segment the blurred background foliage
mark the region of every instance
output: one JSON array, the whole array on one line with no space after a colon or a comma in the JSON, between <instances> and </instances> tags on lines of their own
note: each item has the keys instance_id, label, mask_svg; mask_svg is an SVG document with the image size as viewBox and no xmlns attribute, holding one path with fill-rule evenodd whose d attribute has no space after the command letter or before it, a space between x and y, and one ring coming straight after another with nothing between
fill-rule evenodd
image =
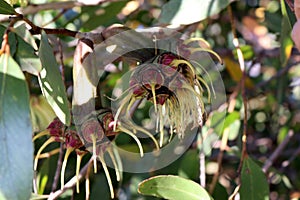
<instances>
[{"instance_id":1,"label":"blurred background foliage","mask_svg":"<svg viewBox=\"0 0 300 200\"><path fill-rule=\"evenodd\" d=\"M162 26L176 27L177 22L183 24L180 29L189 33L191 37L203 37L221 57L225 63L219 69L225 86L228 103L224 127L218 127L218 122L211 120L203 127L202 134L206 136L205 145L201 145L201 137L196 138L194 143L182 157L167 167L151 173L138 174L124 173L123 182L117 183L112 169L111 174L119 199L158 199L140 195L137 191L138 183L149 177L162 174L172 174L187 178L199 183L201 151L205 154L205 162L206 184L208 191L214 176L218 171L218 159L223 138L226 142L220 172L212 196L218 200L227 199L233 192L237 184L237 170L240 162L241 142L243 127L244 110L242 98L239 92L240 82L242 75L233 43L233 28L235 29L245 61L247 71L246 90L248 109L248 130L247 147L248 153L252 160L247 160L250 166L252 161L262 168L282 143L286 142L266 172L270 199L300 199L300 193L300 145L300 87L299 52L294 48L290 36L291 26L296 21L293 13L285 3L287 15L282 9L283 1L271 0L249 0L233 1L219 0L215 13L210 13L209 17L205 16L208 11L196 1L189 0L189 6L183 7L179 5L186 1L146 0L106 1L95 6L93 2L81 0L85 4L92 3L87 6L76 6L66 9L39 10L39 12L28 12L28 19L38 26L50 28L66 28L72 30L86 32L93 31L100 32L106 27L116 23L122 24L133 29L141 29L145 27ZM40 92L37 78L27 73L26 77L30 87L30 100L31 116L34 132L44 130L56 115ZM72 90L72 75L73 53L77 43L75 39L67 36L54 36L49 36L58 61L65 69L65 83L68 97L71 98ZM41 160L37 176L40 194L50 194L59 155L55 154L49 158ZM109 199L109 191L104 173L100 170L97 174L90 173L91 189L90 199ZM85 199L84 181L80 185L80 194L70 190L63 194L59 199ZM75 172L76 155L72 153L67 165L66 180L74 176ZM32 4L50 4L54 1L33 0L26 2L12 2L16 9L21 3L24 12ZM121 73L112 73L103 84L110 87L103 87L106 93L110 93L109 88L113 88ZM59 143L49 145L45 152L59 148ZM229 2L235 22L234 27L227 7ZM41 146L46 139L40 139L35 142L35 149ZM218 119L218 111L213 111L210 115ZM120 136L117 141L123 142L128 138ZM63 52L63 64L59 58L59 52ZM249 188L241 191L256 192ZM84 156L84 162L88 162L88 156ZM143 118L144 113L139 113L138 117ZM22 50L10 48L12 52ZM0 27L0 32L4 33L4 28ZM3 26L8 24L3 19ZM229 135L224 139L224 132Z\"/></svg>"}]
</instances>

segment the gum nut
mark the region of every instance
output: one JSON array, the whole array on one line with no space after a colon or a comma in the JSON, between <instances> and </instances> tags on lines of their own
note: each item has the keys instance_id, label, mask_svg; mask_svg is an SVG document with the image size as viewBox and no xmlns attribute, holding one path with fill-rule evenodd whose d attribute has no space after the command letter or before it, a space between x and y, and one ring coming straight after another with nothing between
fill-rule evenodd
<instances>
[{"instance_id":1,"label":"gum nut","mask_svg":"<svg viewBox=\"0 0 300 200\"><path fill-rule=\"evenodd\" d=\"M292 38L295 43L295 44L299 51L300 51L300 20L298 20L294 25L291 36L292 36Z\"/></svg>"}]
</instances>

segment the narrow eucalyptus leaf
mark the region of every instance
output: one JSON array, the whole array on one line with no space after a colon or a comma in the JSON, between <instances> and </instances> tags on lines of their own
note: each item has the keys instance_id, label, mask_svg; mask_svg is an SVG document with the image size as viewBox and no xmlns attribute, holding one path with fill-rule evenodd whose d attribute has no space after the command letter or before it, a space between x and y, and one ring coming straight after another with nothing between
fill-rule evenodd
<instances>
[{"instance_id":1,"label":"narrow eucalyptus leaf","mask_svg":"<svg viewBox=\"0 0 300 200\"><path fill-rule=\"evenodd\" d=\"M15 200L25 200L29 199L32 189L33 169L33 161L32 129L30 121L29 93L24 75L18 65L9 54L2 54L0 58L0 147L1 145L0 152L0 199Z\"/></svg>"}]
</instances>

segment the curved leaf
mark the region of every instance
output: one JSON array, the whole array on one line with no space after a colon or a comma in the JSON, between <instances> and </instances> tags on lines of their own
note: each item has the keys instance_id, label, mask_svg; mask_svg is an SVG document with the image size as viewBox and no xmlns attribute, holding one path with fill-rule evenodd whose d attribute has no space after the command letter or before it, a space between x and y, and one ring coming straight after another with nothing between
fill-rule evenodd
<instances>
[{"instance_id":1,"label":"curved leaf","mask_svg":"<svg viewBox=\"0 0 300 200\"><path fill-rule=\"evenodd\" d=\"M158 176L152 177L140 183L139 186L138 192L144 195L149 195L157 197L166 198L164 199L178 200L186 199L193 200L210 200L211 198L205 189L204 189L198 184L197 183L187 179L181 177L169 175L162 175Z\"/></svg>"},{"instance_id":2,"label":"curved leaf","mask_svg":"<svg viewBox=\"0 0 300 200\"><path fill-rule=\"evenodd\" d=\"M2 14L11 15L16 14L16 13L13 7L10 5L4 0L0 0L0 14Z\"/></svg>"},{"instance_id":3,"label":"curved leaf","mask_svg":"<svg viewBox=\"0 0 300 200\"><path fill-rule=\"evenodd\" d=\"M230 2L230 0L207 0L203 1L199 0L172 0L167 3L162 7L162 11L160 16L158 20L162 23L173 24L188 24L195 23L195 22L203 20L213 15L217 14L222 10L228 6Z\"/></svg>"},{"instance_id":4,"label":"curved leaf","mask_svg":"<svg viewBox=\"0 0 300 200\"><path fill-rule=\"evenodd\" d=\"M17 36L16 35L17 44L17 48L15 56L16 61L18 62L22 69L22 70L34 75L37 76L40 72L42 68L41 66L41 62L40 58L36 55L34 48L28 43L24 41L21 37Z\"/></svg>"},{"instance_id":5,"label":"curved leaf","mask_svg":"<svg viewBox=\"0 0 300 200\"><path fill-rule=\"evenodd\" d=\"M31 45L34 49L34 50L38 50L38 48L35 41L34 37L32 36L30 32L27 28L25 23L23 23L18 26L14 28L11 28L11 31L15 33L20 37L26 42Z\"/></svg>"},{"instance_id":6,"label":"curved leaf","mask_svg":"<svg viewBox=\"0 0 300 200\"><path fill-rule=\"evenodd\" d=\"M0 136L0 163L1 161L0 170L0 199L28 200L30 196L32 187L33 169L32 171L33 165L32 161L33 159L32 130L30 120L29 97L29 93L24 75L16 62L7 54L3 54L0 58Z\"/></svg>"},{"instance_id":7,"label":"curved leaf","mask_svg":"<svg viewBox=\"0 0 300 200\"><path fill-rule=\"evenodd\" d=\"M43 32L41 36L41 42L39 50L39 55L42 65L42 69L39 75L40 86L42 90L43 94L46 98L48 102L60 120L67 125L69 125L71 120L71 116L68 103L69 103L67 98L65 89L64 84L62 80L58 65L55 58L51 47L48 41L47 35Z\"/></svg>"},{"instance_id":8,"label":"curved leaf","mask_svg":"<svg viewBox=\"0 0 300 200\"><path fill-rule=\"evenodd\" d=\"M246 200L256 200L260 199L263 200L268 200L269 198L269 189L267 180L265 175L262 171L260 167L249 157L246 157L243 164L241 175L241 180L240 195L241 199Z\"/></svg>"}]
</instances>

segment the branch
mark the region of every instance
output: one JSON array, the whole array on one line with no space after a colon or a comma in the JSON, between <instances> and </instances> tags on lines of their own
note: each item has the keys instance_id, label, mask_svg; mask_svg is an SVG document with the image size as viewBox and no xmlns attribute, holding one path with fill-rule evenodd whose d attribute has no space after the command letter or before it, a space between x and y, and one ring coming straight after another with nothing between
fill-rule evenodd
<instances>
[{"instance_id":1,"label":"branch","mask_svg":"<svg viewBox=\"0 0 300 200\"><path fill-rule=\"evenodd\" d=\"M290 130L285 138L276 149L272 154L266 161L264 164L263 168L262 169L262 170L265 174L272 165L275 160L283 150L293 136L294 134L293 130Z\"/></svg>"},{"instance_id":2,"label":"branch","mask_svg":"<svg viewBox=\"0 0 300 200\"><path fill-rule=\"evenodd\" d=\"M62 168L63 152L64 148L63 147L63 143L60 143L59 156L58 160L57 161L57 165L55 175L53 180L52 189L51 191L54 192L56 190L60 174L61 166Z\"/></svg>"},{"instance_id":3,"label":"branch","mask_svg":"<svg viewBox=\"0 0 300 200\"><path fill-rule=\"evenodd\" d=\"M299 61L292 63L287 65L287 66L284 67L280 70L273 76L269 79L261 82L256 85L256 88L260 88L265 86L270 82L275 79L279 78L285 74L294 66L300 64L300 61Z\"/></svg>"},{"instance_id":4,"label":"branch","mask_svg":"<svg viewBox=\"0 0 300 200\"><path fill-rule=\"evenodd\" d=\"M57 198L62 194L68 190L68 189L72 188L76 185L77 181L83 180L81 179L84 177L87 172L90 165L93 161L93 158L91 158L80 171L78 177L75 176L69 181L64 185L63 189L61 189L53 193L50 193L48 200L53 200Z\"/></svg>"},{"instance_id":5,"label":"branch","mask_svg":"<svg viewBox=\"0 0 300 200\"><path fill-rule=\"evenodd\" d=\"M217 172L214 175L212 179L212 182L209 188L209 193L212 194L213 194L215 187L218 181L219 176L221 172L222 160L223 160L224 152L226 149L228 141L229 133L229 128L225 128L222 134L221 144L220 149L220 151L217 158L218 168ZM238 95L240 89L240 85L239 83L233 92L230 96L227 111L229 112L227 113L231 113L235 110L234 109L236 103L236 99Z\"/></svg>"},{"instance_id":6,"label":"branch","mask_svg":"<svg viewBox=\"0 0 300 200\"><path fill-rule=\"evenodd\" d=\"M92 1L92 3L86 3L75 1L54 2L53 2L41 4L31 4L27 6L24 8L17 8L16 11L21 14L24 15L35 14L42 11L49 10L56 10L67 9L71 9L75 7L94 6L102 4L108 2L114 2L118 0L100 0L96 1ZM0 15L0 22L10 21L9 20L9 16L7 15Z\"/></svg>"}]
</instances>

